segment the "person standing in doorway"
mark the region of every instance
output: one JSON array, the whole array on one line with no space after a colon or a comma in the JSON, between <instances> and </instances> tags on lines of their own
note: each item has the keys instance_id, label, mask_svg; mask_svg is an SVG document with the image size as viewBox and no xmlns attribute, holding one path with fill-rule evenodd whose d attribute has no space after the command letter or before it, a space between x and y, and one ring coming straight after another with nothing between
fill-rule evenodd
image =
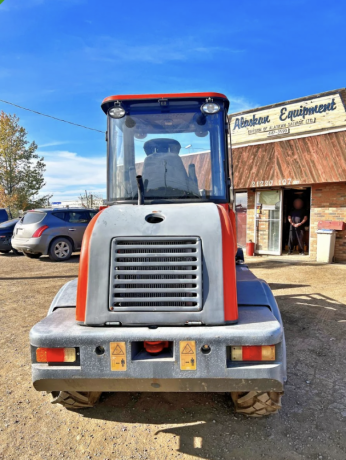
<instances>
[{"instance_id":1,"label":"person standing in doorway","mask_svg":"<svg viewBox=\"0 0 346 460\"><path fill-rule=\"evenodd\" d=\"M293 204L293 208L288 218L290 224L289 239L289 244L288 242L289 250L288 255L292 254L294 246L298 243L300 255L305 255L304 250L304 230L303 226L308 219L306 211L304 208L304 202L299 198L294 200Z\"/></svg>"}]
</instances>

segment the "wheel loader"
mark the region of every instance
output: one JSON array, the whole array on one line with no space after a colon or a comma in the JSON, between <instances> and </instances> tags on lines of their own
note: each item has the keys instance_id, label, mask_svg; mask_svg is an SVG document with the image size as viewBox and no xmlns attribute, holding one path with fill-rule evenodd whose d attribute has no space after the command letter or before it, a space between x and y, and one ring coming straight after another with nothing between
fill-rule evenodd
<instances>
[{"instance_id":1,"label":"wheel loader","mask_svg":"<svg viewBox=\"0 0 346 460\"><path fill-rule=\"evenodd\" d=\"M241 251L237 249L233 196L232 163L228 116L229 102L225 94L205 93L133 95L116 95L104 99L101 106L107 117L107 200L103 209L92 219L85 232L81 250L78 279L66 283L56 295L45 318L33 327L30 333L33 383L36 390L51 392L54 402L72 410L94 406L102 392L230 392L236 411L251 416L274 414L280 407L286 375L286 361L284 331L278 306L268 284L255 277L244 263Z\"/></svg>"}]
</instances>

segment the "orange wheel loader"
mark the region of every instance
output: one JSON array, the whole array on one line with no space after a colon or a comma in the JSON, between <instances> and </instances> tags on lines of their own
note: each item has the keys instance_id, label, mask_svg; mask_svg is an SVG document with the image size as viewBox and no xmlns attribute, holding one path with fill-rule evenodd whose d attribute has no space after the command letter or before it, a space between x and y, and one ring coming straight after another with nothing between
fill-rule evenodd
<instances>
[{"instance_id":1,"label":"orange wheel loader","mask_svg":"<svg viewBox=\"0 0 346 460\"><path fill-rule=\"evenodd\" d=\"M268 285L255 277L244 263L241 250L237 250L233 199L232 166L228 127L229 100L223 94L211 93L120 95L108 97L101 104L107 119L107 204L88 224L82 244L78 279L64 285L53 300L46 317L32 328L30 336L34 388L52 393L53 401L71 409L89 407L96 403L102 392L230 392L237 412L257 416L275 413L280 407L286 375L286 361L284 331L279 309Z\"/></svg>"}]
</instances>

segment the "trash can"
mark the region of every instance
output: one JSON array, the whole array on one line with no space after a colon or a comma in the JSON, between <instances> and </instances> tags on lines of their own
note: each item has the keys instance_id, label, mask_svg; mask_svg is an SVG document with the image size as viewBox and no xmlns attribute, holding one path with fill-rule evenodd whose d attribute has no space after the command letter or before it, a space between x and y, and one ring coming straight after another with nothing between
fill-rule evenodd
<instances>
[{"instance_id":1,"label":"trash can","mask_svg":"<svg viewBox=\"0 0 346 460\"><path fill-rule=\"evenodd\" d=\"M334 255L335 244L336 234L335 230L325 229L317 230L317 261L324 263L332 263Z\"/></svg>"},{"instance_id":2,"label":"trash can","mask_svg":"<svg viewBox=\"0 0 346 460\"><path fill-rule=\"evenodd\" d=\"M255 254L255 243L253 243L250 239L249 242L246 243L246 255L249 256L254 256Z\"/></svg>"}]
</instances>

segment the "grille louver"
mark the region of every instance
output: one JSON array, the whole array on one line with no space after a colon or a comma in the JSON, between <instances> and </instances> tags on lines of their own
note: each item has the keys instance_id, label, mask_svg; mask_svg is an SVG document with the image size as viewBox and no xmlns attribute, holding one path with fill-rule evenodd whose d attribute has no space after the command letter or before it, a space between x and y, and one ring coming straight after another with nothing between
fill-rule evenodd
<instances>
[{"instance_id":1,"label":"grille louver","mask_svg":"<svg viewBox=\"0 0 346 460\"><path fill-rule=\"evenodd\" d=\"M198 237L186 237L166 238L162 237L152 238L116 238L112 240L110 294L110 310L115 311L199 311L202 307L202 264L201 241Z\"/></svg>"}]
</instances>

